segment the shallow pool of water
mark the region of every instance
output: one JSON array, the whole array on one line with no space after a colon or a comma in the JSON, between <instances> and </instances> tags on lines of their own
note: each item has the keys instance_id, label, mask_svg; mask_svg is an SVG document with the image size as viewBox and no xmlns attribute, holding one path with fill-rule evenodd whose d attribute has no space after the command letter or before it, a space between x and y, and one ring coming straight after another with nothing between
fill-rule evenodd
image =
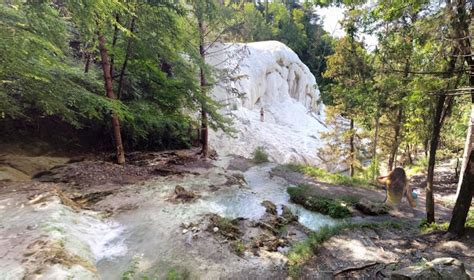
<instances>
[{"instance_id":1,"label":"shallow pool of water","mask_svg":"<svg viewBox=\"0 0 474 280\"><path fill-rule=\"evenodd\" d=\"M270 173L275 164L266 164L253 167L243 173L249 186L237 187L225 187L192 203L176 204L164 201L164 198L178 182L166 180L155 184L160 184L147 194L148 200L137 209L124 212L115 216L115 220L126 227L121 237L116 240L116 244L124 244L128 251L122 256L103 260L98 263L98 269L103 279L117 279L128 269L134 258L138 256L144 260L140 263L150 267L165 266L174 260L186 262L187 249L177 241L176 233L181 235L180 223L196 222L201 214L214 213L230 218L241 217L256 220L263 216L266 210L260 203L265 200L271 201L278 206L281 213L281 205L287 205L293 213L297 215L300 223L312 230L317 230L323 226L336 224L335 220L321 214L309 211L298 205L290 202L287 191L288 183L284 180L277 177L271 178ZM186 181L190 184L206 186L211 183L201 176Z\"/></svg>"}]
</instances>

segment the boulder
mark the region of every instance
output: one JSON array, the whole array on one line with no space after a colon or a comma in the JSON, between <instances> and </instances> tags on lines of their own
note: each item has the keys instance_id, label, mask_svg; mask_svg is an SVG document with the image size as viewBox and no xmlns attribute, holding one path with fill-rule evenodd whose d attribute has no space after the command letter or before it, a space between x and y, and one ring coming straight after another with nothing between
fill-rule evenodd
<instances>
[{"instance_id":1,"label":"boulder","mask_svg":"<svg viewBox=\"0 0 474 280\"><path fill-rule=\"evenodd\" d=\"M283 205L282 208L282 217L286 219L289 222L298 221L298 217L293 214L289 208L285 205Z\"/></svg>"},{"instance_id":2,"label":"boulder","mask_svg":"<svg viewBox=\"0 0 474 280\"><path fill-rule=\"evenodd\" d=\"M187 191L184 187L177 185L175 188L175 199L177 200L181 200L187 202L191 201L197 198L197 195L190 191Z\"/></svg>"},{"instance_id":3,"label":"boulder","mask_svg":"<svg viewBox=\"0 0 474 280\"><path fill-rule=\"evenodd\" d=\"M446 257L444 258L438 258L433 260L428 264L431 266L441 275L441 279L446 280L469 280L470 278L466 272L465 268L463 263L455 258Z\"/></svg>"},{"instance_id":4,"label":"boulder","mask_svg":"<svg viewBox=\"0 0 474 280\"><path fill-rule=\"evenodd\" d=\"M266 200L264 201L260 204L266 208L266 212L272 215L277 215L277 210L276 206L273 202Z\"/></svg>"},{"instance_id":5,"label":"boulder","mask_svg":"<svg viewBox=\"0 0 474 280\"><path fill-rule=\"evenodd\" d=\"M440 280L442 279L440 274L432 267L427 266L419 267L410 266L396 271L391 272L391 278L389 279L396 280Z\"/></svg>"},{"instance_id":6,"label":"boulder","mask_svg":"<svg viewBox=\"0 0 474 280\"><path fill-rule=\"evenodd\" d=\"M373 202L367 199L363 198L358 202L356 203L355 208L367 215L380 215L387 214L389 209L387 205L380 203Z\"/></svg>"},{"instance_id":7,"label":"boulder","mask_svg":"<svg viewBox=\"0 0 474 280\"><path fill-rule=\"evenodd\" d=\"M443 258L438 258L431 261L422 266L412 266L408 267L392 272L391 279L396 280L465 280L469 280L470 278L465 269L464 264L460 261L456 259L448 257Z\"/></svg>"}]
</instances>

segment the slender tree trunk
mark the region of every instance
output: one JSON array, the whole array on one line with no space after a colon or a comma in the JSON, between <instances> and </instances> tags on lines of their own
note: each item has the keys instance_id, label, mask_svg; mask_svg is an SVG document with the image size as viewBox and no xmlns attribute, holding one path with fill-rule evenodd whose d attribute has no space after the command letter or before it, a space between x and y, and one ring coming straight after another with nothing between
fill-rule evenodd
<instances>
[{"instance_id":1,"label":"slender tree trunk","mask_svg":"<svg viewBox=\"0 0 474 280\"><path fill-rule=\"evenodd\" d=\"M119 28L118 30L119 19L119 15L117 14L116 13L115 20L116 18L116 22L114 25L114 29L112 41L112 46L111 44L112 50L112 55L110 55L110 74L113 80L114 78L114 61L115 55L113 54L116 44L118 37Z\"/></svg>"},{"instance_id":2,"label":"slender tree trunk","mask_svg":"<svg viewBox=\"0 0 474 280\"><path fill-rule=\"evenodd\" d=\"M201 105L201 140L202 148L201 153L203 157L207 157L208 153L208 118L206 110L206 106L204 98ZM198 24L200 35L200 42L199 49L202 60L202 63L205 63L205 47L204 36L205 32L202 20L198 20ZM204 66L200 66L200 81L201 93L204 97L206 94L206 88L207 84L205 74Z\"/></svg>"},{"instance_id":3,"label":"slender tree trunk","mask_svg":"<svg viewBox=\"0 0 474 280\"><path fill-rule=\"evenodd\" d=\"M463 178L459 193L452 214L452 216L448 230L449 233L458 236L463 234L467 217L474 193L474 151L471 150L468 160L467 166L464 172Z\"/></svg>"},{"instance_id":4,"label":"slender tree trunk","mask_svg":"<svg viewBox=\"0 0 474 280\"><path fill-rule=\"evenodd\" d=\"M126 51L123 64L122 65L119 76L118 87L118 98L119 100L123 97L122 96L124 85L124 81L126 69L128 62L130 56L132 39L130 38L129 37L127 44ZM135 24L135 17L132 17L130 25L130 32L132 33L134 32Z\"/></svg>"},{"instance_id":5,"label":"slender tree trunk","mask_svg":"<svg viewBox=\"0 0 474 280\"><path fill-rule=\"evenodd\" d=\"M99 33L98 37L99 41L99 49L101 57L105 88L106 92L108 98L112 99L116 99L115 95L113 91L112 80L110 69L109 59L108 52L105 45L106 45L104 36ZM121 132L119 119L115 112L113 112L112 117L112 122L114 137L116 148L116 155L118 164L125 164L125 159L124 150L122 142Z\"/></svg>"},{"instance_id":6,"label":"slender tree trunk","mask_svg":"<svg viewBox=\"0 0 474 280\"><path fill-rule=\"evenodd\" d=\"M88 52L86 52L85 57L85 62L84 73L88 73L89 71L90 66L91 54Z\"/></svg>"},{"instance_id":7,"label":"slender tree trunk","mask_svg":"<svg viewBox=\"0 0 474 280\"><path fill-rule=\"evenodd\" d=\"M447 96L443 93L439 95L438 94L434 117L432 123L433 123L430 144L430 150L428 164L428 169L426 191L426 205L427 223L434 223L435 219L434 202L433 189L434 171L436 159L436 154L439 141L440 133L444 120L451 108L453 101L453 96ZM446 67L446 71L445 77L448 78L452 76L456 65L457 57L459 53L459 49L455 46L452 51ZM455 87L459 82L459 76L454 86ZM450 87L448 82L447 88Z\"/></svg>"},{"instance_id":8,"label":"slender tree trunk","mask_svg":"<svg viewBox=\"0 0 474 280\"><path fill-rule=\"evenodd\" d=\"M438 96L435 114L433 121L433 125L432 134L430 142L430 147L428 165L427 183L426 190L426 206L427 222L432 223L435 221L433 188L434 172L436 157L437 148L439 143L439 137L441 129L442 124L440 122L443 109L446 97L445 95Z\"/></svg>"},{"instance_id":9,"label":"slender tree trunk","mask_svg":"<svg viewBox=\"0 0 474 280\"><path fill-rule=\"evenodd\" d=\"M396 159L396 155L398 150L399 145L399 141L401 129L401 125L403 112L402 106L401 104L398 110L397 117L394 129L395 134L394 137L394 141L392 145L389 157L388 165L387 166L387 170L390 171L393 169L394 163Z\"/></svg>"},{"instance_id":10,"label":"slender tree trunk","mask_svg":"<svg viewBox=\"0 0 474 280\"><path fill-rule=\"evenodd\" d=\"M378 168L377 148L378 142L378 134L380 123L380 118L379 113L378 111L376 115L375 126L374 137L373 148L373 152L372 163L373 167L372 174L372 181L375 181L377 168Z\"/></svg>"},{"instance_id":11,"label":"slender tree trunk","mask_svg":"<svg viewBox=\"0 0 474 280\"><path fill-rule=\"evenodd\" d=\"M447 233L454 235L462 235L464 231L466 219L469 211L474 193L474 152L473 148L474 136L473 132L474 128L474 59L472 56L471 32L470 31L471 19L468 15L466 7L467 1L456 1L456 11L454 14L451 1L447 1L447 6L449 9L452 23L452 27L455 32L457 38L464 38L461 40L457 40L459 49L464 56L464 59L468 66L469 72L469 84L471 88L471 112L470 121L465 143L463 159L457 192L457 197L449 227ZM458 19L458 22L452 19Z\"/></svg>"},{"instance_id":12,"label":"slender tree trunk","mask_svg":"<svg viewBox=\"0 0 474 280\"><path fill-rule=\"evenodd\" d=\"M473 148L474 140L474 136L473 132L474 126L474 105L471 105L471 114L465 143L463 156L461 169L460 170L460 175L458 183L457 191L456 196L459 197L461 186L463 182L464 176L464 171L467 167L469 161L469 157L471 152Z\"/></svg>"},{"instance_id":13,"label":"slender tree trunk","mask_svg":"<svg viewBox=\"0 0 474 280\"><path fill-rule=\"evenodd\" d=\"M349 174L350 172L350 177L353 177L355 172L355 154L354 135L354 121L351 117L350 122L350 163L350 167Z\"/></svg>"},{"instance_id":14,"label":"slender tree trunk","mask_svg":"<svg viewBox=\"0 0 474 280\"><path fill-rule=\"evenodd\" d=\"M406 147L406 151L408 162L409 164L413 164L413 160L410 146L407 142Z\"/></svg>"}]
</instances>

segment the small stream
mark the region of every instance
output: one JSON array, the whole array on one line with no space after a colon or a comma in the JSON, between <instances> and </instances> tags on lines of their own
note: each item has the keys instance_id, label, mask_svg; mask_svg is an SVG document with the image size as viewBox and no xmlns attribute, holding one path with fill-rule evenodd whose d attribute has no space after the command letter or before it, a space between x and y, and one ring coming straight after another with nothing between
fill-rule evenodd
<instances>
[{"instance_id":1,"label":"small stream","mask_svg":"<svg viewBox=\"0 0 474 280\"><path fill-rule=\"evenodd\" d=\"M290 198L287 192L288 183L283 179L276 177L270 178L270 171L276 165L272 164L254 166L244 173L244 175L250 189L237 189L219 196L209 198L208 202L211 208L214 212L226 217L233 218L242 217L250 219L259 219L265 212L265 208L261 205L261 201L268 200L278 206L279 215L281 212L281 205L287 205L293 213L297 215L301 224L312 230L317 230L323 226L328 225L333 225L337 222L327 216L314 212L310 211L299 205L289 201Z\"/></svg>"},{"instance_id":2,"label":"small stream","mask_svg":"<svg viewBox=\"0 0 474 280\"><path fill-rule=\"evenodd\" d=\"M281 213L281 205L287 205L293 213L299 217L299 222L311 230L316 230L326 225L335 225L336 221L324 215L309 211L298 205L290 202L287 190L288 184L285 180L278 177L270 178L270 172L275 164L267 164L252 167L243 174L249 186L237 187L225 187L192 203L176 204L165 201L166 197L178 182L168 181L160 182L158 186L152 185L149 191L145 191L140 195L148 197L146 201L136 209L120 213L113 220L126 227L122 236L114 241L117 245L126 246L128 250L121 256L99 260L97 266L102 279L119 279L130 266L138 256L146 264L145 270L155 267L165 267L172 263L179 261L184 263L197 262L188 256L188 249L179 238L183 235L180 228L181 223L197 222L202 214L215 213L225 217L232 218L240 217L257 220L265 213L265 209L260 203L265 200L272 201ZM208 185L210 181L203 178L197 177L191 182L195 185Z\"/></svg>"}]
</instances>

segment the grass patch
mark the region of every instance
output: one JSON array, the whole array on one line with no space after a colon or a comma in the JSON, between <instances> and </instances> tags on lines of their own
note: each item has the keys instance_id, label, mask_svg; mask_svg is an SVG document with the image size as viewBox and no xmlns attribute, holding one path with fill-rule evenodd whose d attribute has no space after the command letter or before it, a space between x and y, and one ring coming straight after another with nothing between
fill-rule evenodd
<instances>
[{"instance_id":1,"label":"grass patch","mask_svg":"<svg viewBox=\"0 0 474 280\"><path fill-rule=\"evenodd\" d=\"M418 174L426 173L427 172L428 162L428 157L421 157L414 162L414 164L408 165L407 164L404 168L408 177Z\"/></svg>"},{"instance_id":2,"label":"grass patch","mask_svg":"<svg viewBox=\"0 0 474 280\"><path fill-rule=\"evenodd\" d=\"M289 194L292 201L299 204L312 211L315 211L329 216L336 219L345 218L351 216L351 213L348 208L346 204L343 200L339 199L334 199L322 196L307 196L306 194L309 186L300 184L296 187L288 187L287 191Z\"/></svg>"},{"instance_id":3,"label":"grass patch","mask_svg":"<svg viewBox=\"0 0 474 280\"><path fill-rule=\"evenodd\" d=\"M352 177L336 173L331 173L322 169L316 167L305 165L291 164L287 164L282 166L283 170L291 171L301 173L308 176L313 178L319 181L333 184L351 186L361 187L375 189L375 186L370 183L370 181L360 177Z\"/></svg>"},{"instance_id":4,"label":"grass patch","mask_svg":"<svg viewBox=\"0 0 474 280\"><path fill-rule=\"evenodd\" d=\"M179 270L175 268L171 268L168 272L166 278L168 280L185 280L190 279L190 275L189 271L185 270Z\"/></svg>"},{"instance_id":5,"label":"grass patch","mask_svg":"<svg viewBox=\"0 0 474 280\"><path fill-rule=\"evenodd\" d=\"M430 223L432 224L427 223L426 219L424 219L420 222L419 226L421 233L425 234L428 233L436 231L447 231L449 224L448 222L442 223Z\"/></svg>"},{"instance_id":6,"label":"grass patch","mask_svg":"<svg viewBox=\"0 0 474 280\"><path fill-rule=\"evenodd\" d=\"M237 255L242 256L245 251L245 247L244 243L240 240L238 240L232 243L232 247L234 251Z\"/></svg>"},{"instance_id":7,"label":"grass patch","mask_svg":"<svg viewBox=\"0 0 474 280\"><path fill-rule=\"evenodd\" d=\"M430 223L432 224L427 223L426 219L424 219L420 222L419 226L421 233L425 234L428 233L436 231L447 231L449 226L449 222L439 223ZM466 228L474 228L474 210L469 210L466 220L465 225Z\"/></svg>"},{"instance_id":8,"label":"grass patch","mask_svg":"<svg viewBox=\"0 0 474 280\"><path fill-rule=\"evenodd\" d=\"M385 228L391 228L400 229L404 226L401 222L388 221L387 222L377 223L360 223L356 224L352 223L342 223L334 227L324 226L319 230L311 233L306 240L297 243L293 245L288 254L289 274L292 278L296 279L300 278L302 265L312 257L317 249L326 241L333 236L338 234L345 230L352 230L368 228L368 229Z\"/></svg>"},{"instance_id":9,"label":"grass patch","mask_svg":"<svg viewBox=\"0 0 474 280\"><path fill-rule=\"evenodd\" d=\"M256 148L252 154L252 158L255 163L259 164L269 162L269 158L267 152L266 152L264 147L260 146Z\"/></svg>"}]
</instances>

